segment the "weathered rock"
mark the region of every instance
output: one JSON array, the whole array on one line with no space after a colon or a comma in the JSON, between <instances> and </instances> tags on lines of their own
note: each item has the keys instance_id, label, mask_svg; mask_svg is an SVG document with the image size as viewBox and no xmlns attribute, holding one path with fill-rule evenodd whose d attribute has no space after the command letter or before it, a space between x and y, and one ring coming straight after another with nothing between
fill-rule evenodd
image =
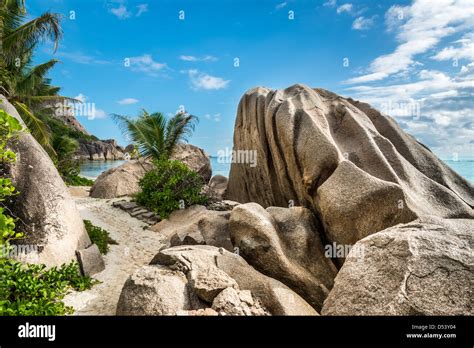
<instances>
[{"instance_id":1,"label":"weathered rock","mask_svg":"<svg viewBox=\"0 0 474 348\"><path fill-rule=\"evenodd\" d=\"M156 266L143 266L136 271L129 277L125 283L120 296L117 307L117 315L176 315L178 312L191 309L186 277L180 272L174 272L166 267Z\"/></svg>"},{"instance_id":2,"label":"weathered rock","mask_svg":"<svg viewBox=\"0 0 474 348\"><path fill-rule=\"evenodd\" d=\"M281 282L266 276L260 273L253 268L240 256L229 252L223 249L205 245L197 245L195 246L180 246L162 250L157 254L151 262L151 264L159 264L180 271L187 273L191 270L205 270L211 267L217 267L236 281L240 290L250 290L254 298L272 315L317 315L317 313L307 302Z\"/></svg>"},{"instance_id":3,"label":"weathered rock","mask_svg":"<svg viewBox=\"0 0 474 348\"><path fill-rule=\"evenodd\" d=\"M255 203L248 203L237 206L232 210L229 226L232 242L244 259L262 273L280 281L296 292L317 310L321 309L323 302L333 285L333 280L336 275L337 270L330 258L325 257L323 244L320 235L322 230L312 212L308 209L301 207L286 208L272 207L265 209Z\"/></svg>"},{"instance_id":4,"label":"weathered rock","mask_svg":"<svg viewBox=\"0 0 474 348\"><path fill-rule=\"evenodd\" d=\"M219 201L221 201L223 198L227 189L228 182L228 178L224 176L220 175L214 175L210 180L208 185L209 187L209 193L208 193L212 200L213 199Z\"/></svg>"},{"instance_id":5,"label":"weathered rock","mask_svg":"<svg viewBox=\"0 0 474 348\"><path fill-rule=\"evenodd\" d=\"M140 191L138 183L140 179L144 176L146 172L152 168L152 164L141 160L134 160L132 161L128 161L118 167L112 168L102 173L95 181L90 192L90 196L96 198L112 198L132 195Z\"/></svg>"},{"instance_id":6,"label":"weathered rock","mask_svg":"<svg viewBox=\"0 0 474 348\"><path fill-rule=\"evenodd\" d=\"M105 269L105 265L102 257L98 247L96 244L93 244L87 248L76 251L77 258L79 263L82 274L87 275L92 275L100 272Z\"/></svg>"},{"instance_id":7,"label":"weathered rock","mask_svg":"<svg viewBox=\"0 0 474 348\"><path fill-rule=\"evenodd\" d=\"M21 244L36 246L38 252L22 255L21 259L27 262L36 263L43 263L49 266L59 265L76 259L75 250L87 248L91 243L79 214L66 186L48 155L31 134L25 131L20 133L19 138L10 146L17 155L17 159L15 163L4 168L3 176L11 178L13 184L19 194L12 197L12 202L6 202L13 213L18 219L16 223L17 231L25 231L25 238L21 239ZM12 105L0 94L0 107L21 122L25 126L18 113Z\"/></svg>"},{"instance_id":8,"label":"weathered rock","mask_svg":"<svg viewBox=\"0 0 474 348\"><path fill-rule=\"evenodd\" d=\"M107 140L91 140L79 139L79 148L78 152L76 156L78 159L89 160L119 160L124 159L125 151L122 147L118 146L117 142L113 139Z\"/></svg>"},{"instance_id":9,"label":"weathered rock","mask_svg":"<svg viewBox=\"0 0 474 348\"><path fill-rule=\"evenodd\" d=\"M177 145L177 146L171 157L172 160L178 160L185 164L192 170L198 173L203 179L205 183L209 182L212 175L212 170L210 160L208 155L204 151L204 150L196 146L189 144L181 143Z\"/></svg>"},{"instance_id":10,"label":"weathered rock","mask_svg":"<svg viewBox=\"0 0 474 348\"><path fill-rule=\"evenodd\" d=\"M118 167L112 168L104 172L96 179L94 184L91 189L91 197L98 198L114 198L124 196L129 196L139 192L139 181L145 174L145 173L153 168L153 163L140 159L128 161ZM178 144L173 154L171 159L179 160L185 164L191 169L199 173L203 178L204 182L208 182L212 172L210 161L208 157L203 150L195 146L188 144Z\"/></svg>"},{"instance_id":11,"label":"weathered rock","mask_svg":"<svg viewBox=\"0 0 474 348\"><path fill-rule=\"evenodd\" d=\"M473 295L472 285L474 277L472 252L474 244L474 220L466 219L442 219L435 217L425 217L409 223L395 226L374 234L359 241L355 246L363 252L363 258L352 258L351 253L336 277L334 287L324 303L322 314L327 315L473 315L472 301Z\"/></svg>"},{"instance_id":12,"label":"weathered rock","mask_svg":"<svg viewBox=\"0 0 474 348\"><path fill-rule=\"evenodd\" d=\"M426 148L402 130L393 119L376 111L365 104L346 99L321 89L312 89L303 85L295 85L283 90L272 90L265 88L255 88L247 92L240 101L234 132L234 151L248 150L257 152L257 165L232 163L226 197L239 202L256 202L264 206L288 206L288 202L307 207L319 215L332 241L351 243L376 231L429 214L447 218L474 218L474 187L447 166ZM388 194L386 202L380 198L380 194ZM361 201L368 212L364 214L360 206ZM342 212L338 208L349 200ZM337 206L333 205L336 198Z\"/></svg>"},{"instance_id":13,"label":"weathered rock","mask_svg":"<svg viewBox=\"0 0 474 348\"><path fill-rule=\"evenodd\" d=\"M204 270L199 269L195 271L190 271L188 274L188 278L190 282L192 288L199 298L209 303L211 303L218 294L223 290L229 287L238 287L236 282L223 271L216 267L211 267Z\"/></svg>"},{"instance_id":14,"label":"weathered rock","mask_svg":"<svg viewBox=\"0 0 474 348\"><path fill-rule=\"evenodd\" d=\"M233 250L228 228L229 212L211 211L206 209L204 206L195 205L185 209L181 209L174 212L170 215L168 219L163 220L150 228L151 230L162 234L165 238L165 244L169 246L186 245L205 244L224 248L230 251Z\"/></svg>"},{"instance_id":15,"label":"weathered rock","mask_svg":"<svg viewBox=\"0 0 474 348\"><path fill-rule=\"evenodd\" d=\"M225 289L216 296L212 304L212 309L222 315L242 316L244 315L248 316L253 315L262 316L267 314L264 309L261 308L258 303L255 303L252 298L252 304L250 306L248 302L241 301L241 297L244 296L244 297L248 296L252 297L251 292L247 291L245 295L242 295L240 290L231 287Z\"/></svg>"}]
</instances>

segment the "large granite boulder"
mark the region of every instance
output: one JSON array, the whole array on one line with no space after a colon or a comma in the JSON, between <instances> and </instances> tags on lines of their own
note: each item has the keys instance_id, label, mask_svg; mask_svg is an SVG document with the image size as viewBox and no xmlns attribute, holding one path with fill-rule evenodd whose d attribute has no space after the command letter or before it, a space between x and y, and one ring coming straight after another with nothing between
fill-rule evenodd
<instances>
[{"instance_id":1,"label":"large granite boulder","mask_svg":"<svg viewBox=\"0 0 474 348\"><path fill-rule=\"evenodd\" d=\"M23 261L33 263L42 263L48 266L60 265L76 259L76 250L87 249L91 244L76 206L59 174L50 158L29 132L25 131L20 133L19 138L10 145L17 156L17 161L3 169L2 176L9 177L19 194L12 197L12 202L6 202L15 217L19 219L16 221L17 231L24 231L25 237L19 241L24 247L18 249L25 250L24 254L17 256ZM15 108L8 102L6 98L0 95L0 108L19 120L25 129L26 127Z\"/></svg>"},{"instance_id":2,"label":"large granite boulder","mask_svg":"<svg viewBox=\"0 0 474 348\"><path fill-rule=\"evenodd\" d=\"M186 277L182 273L173 271L165 267L157 266L143 266L136 271L126 280L117 305L117 315L176 315L178 311L191 309L191 303L189 297Z\"/></svg>"},{"instance_id":3,"label":"large granite boulder","mask_svg":"<svg viewBox=\"0 0 474 348\"><path fill-rule=\"evenodd\" d=\"M330 258L326 257L323 242L320 235L323 231L313 213L308 209L301 207L286 208L272 207L265 209L255 203L248 203L237 206L232 210L229 225L232 242L241 256L259 271L264 274L280 281L296 292L317 310L321 309L323 302L333 285L333 280L337 272L336 266Z\"/></svg>"},{"instance_id":4,"label":"large granite boulder","mask_svg":"<svg viewBox=\"0 0 474 348\"><path fill-rule=\"evenodd\" d=\"M182 311L194 311L212 306L216 311L231 315L263 315L267 314L278 315L317 315L316 311L303 299L284 284L257 271L238 255L216 247L204 245L196 245L192 246L179 246L161 250L153 259L148 267L161 267L178 275L182 274L186 275L188 294L188 300L179 301ZM127 308L127 314L140 313L146 304L139 300L134 300L136 291L133 285L133 280L128 280L123 287L119 308ZM152 293L155 298L147 298L148 303L160 303L166 300L166 291L160 291L161 285L159 280L160 274L152 275L146 270L138 269L137 273L150 274L146 278L148 283L153 285ZM235 289L240 300L235 299L235 292L229 290L219 298L220 294L227 289ZM146 311L151 314L161 314L161 310L155 311L153 308L153 313ZM237 308L232 309L232 302ZM119 314L125 313L120 309ZM138 292L137 297L142 296ZM130 279L136 276L132 275Z\"/></svg>"},{"instance_id":5,"label":"large granite boulder","mask_svg":"<svg viewBox=\"0 0 474 348\"><path fill-rule=\"evenodd\" d=\"M203 179L204 183L208 183L211 178L212 174L212 169L209 156L205 153L203 149L193 145L185 143L179 143L176 147L171 157L172 160L176 160L180 161L188 166L192 170L198 173Z\"/></svg>"},{"instance_id":6,"label":"large granite boulder","mask_svg":"<svg viewBox=\"0 0 474 348\"><path fill-rule=\"evenodd\" d=\"M474 247L474 219L443 219L435 217L425 217L409 223L397 225L362 239L355 245L361 257L351 257L352 250L335 279L334 287L324 303L322 315L474 315L472 306L474 273L472 251Z\"/></svg>"},{"instance_id":7,"label":"large granite boulder","mask_svg":"<svg viewBox=\"0 0 474 348\"><path fill-rule=\"evenodd\" d=\"M117 144L117 143L114 139L106 140L89 140L79 139L79 149L77 155L77 159L88 160L120 160L124 159L125 154L125 150Z\"/></svg>"},{"instance_id":8,"label":"large granite boulder","mask_svg":"<svg viewBox=\"0 0 474 348\"><path fill-rule=\"evenodd\" d=\"M152 164L141 160L131 160L133 161L128 161L121 165L110 169L102 173L95 181L90 191L90 196L96 198L114 198L124 196L129 196L139 192L139 181L145 174L148 170L152 169Z\"/></svg>"},{"instance_id":9,"label":"large granite boulder","mask_svg":"<svg viewBox=\"0 0 474 348\"><path fill-rule=\"evenodd\" d=\"M291 204L307 207L320 216L330 241L342 244L352 243L365 236L391 226L413 220L420 216L431 214L445 218L474 218L474 187L440 160L425 147L403 131L392 118L373 109L369 106L321 89L312 89L303 85L295 85L283 90L274 90L259 87L246 92L239 104L234 133L234 152L256 151L257 163L232 163L226 197L239 202L256 202L264 206L287 206Z\"/></svg>"},{"instance_id":10,"label":"large granite boulder","mask_svg":"<svg viewBox=\"0 0 474 348\"><path fill-rule=\"evenodd\" d=\"M91 197L98 198L114 198L124 196L130 196L140 191L139 182L146 172L152 169L152 162L145 160L140 159L128 161L118 167L112 168L102 173L95 181L91 189ZM203 150L195 146L188 144L178 144L176 149L171 158L182 162L202 176L205 183L209 182L212 172L209 157L205 154Z\"/></svg>"},{"instance_id":11,"label":"large granite boulder","mask_svg":"<svg viewBox=\"0 0 474 348\"><path fill-rule=\"evenodd\" d=\"M230 239L228 225L230 214L228 211L214 211L206 209L206 207L198 205L194 205L188 208L177 210L170 214L169 218L161 221L149 228L150 230L161 234L166 247L182 245L209 245L218 247L222 247L233 252L233 246Z\"/></svg>"}]
</instances>

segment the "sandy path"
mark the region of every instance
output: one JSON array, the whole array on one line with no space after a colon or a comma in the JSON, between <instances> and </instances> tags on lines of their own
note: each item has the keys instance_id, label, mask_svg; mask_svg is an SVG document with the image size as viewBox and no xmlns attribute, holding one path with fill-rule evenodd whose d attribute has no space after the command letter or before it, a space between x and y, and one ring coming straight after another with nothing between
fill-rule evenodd
<instances>
[{"instance_id":1,"label":"sandy path","mask_svg":"<svg viewBox=\"0 0 474 348\"><path fill-rule=\"evenodd\" d=\"M109 252L104 256L105 270L92 276L103 283L94 285L91 289L81 292L70 292L64 299L65 304L75 308L75 315L115 315L116 307L121 290L126 279L137 268L148 263L158 251L162 245L160 235L149 230L144 230L143 227L147 225L119 209L111 206L113 200L96 199L87 197L76 197L75 201L82 218L89 220L95 225L106 229L112 238L120 244L110 246Z\"/></svg>"}]
</instances>

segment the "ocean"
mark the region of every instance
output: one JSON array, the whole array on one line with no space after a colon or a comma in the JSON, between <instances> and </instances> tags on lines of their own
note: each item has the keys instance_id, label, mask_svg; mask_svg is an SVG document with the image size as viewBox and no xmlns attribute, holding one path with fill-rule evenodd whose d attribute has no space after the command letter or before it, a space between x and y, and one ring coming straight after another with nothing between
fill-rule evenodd
<instances>
[{"instance_id":1,"label":"ocean","mask_svg":"<svg viewBox=\"0 0 474 348\"><path fill-rule=\"evenodd\" d=\"M92 179L96 178L104 171L120 165L126 161L116 160L118 161L82 161L80 168L80 175ZM474 183L474 160L460 160L456 161L450 160L444 160L444 162L460 175L468 180L472 183ZM219 163L216 157L212 156L210 157L213 175L219 174L228 177L230 170L231 163Z\"/></svg>"}]
</instances>

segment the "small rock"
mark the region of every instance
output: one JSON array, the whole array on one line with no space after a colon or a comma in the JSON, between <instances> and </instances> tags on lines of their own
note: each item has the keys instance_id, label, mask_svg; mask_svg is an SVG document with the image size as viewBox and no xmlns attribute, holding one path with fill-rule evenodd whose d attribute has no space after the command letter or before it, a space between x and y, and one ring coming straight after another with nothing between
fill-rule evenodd
<instances>
[{"instance_id":1,"label":"small rock","mask_svg":"<svg viewBox=\"0 0 474 348\"><path fill-rule=\"evenodd\" d=\"M202 270L194 271L189 272L190 284L197 296L208 303L212 303L215 298L219 293L225 289L230 287L237 288L238 286L235 280L228 275L223 271L216 267L211 267L203 271Z\"/></svg>"},{"instance_id":2,"label":"small rock","mask_svg":"<svg viewBox=\"0 0 474 348\"><path fill-rule=\"evenodd\" d=\"M96 244L93 244L87 248L75 251L76 253L80 267L81 271L84 275L92 275L100 272L105 269L105 265L99 250Z\"/></svg>"}]
</instances>

